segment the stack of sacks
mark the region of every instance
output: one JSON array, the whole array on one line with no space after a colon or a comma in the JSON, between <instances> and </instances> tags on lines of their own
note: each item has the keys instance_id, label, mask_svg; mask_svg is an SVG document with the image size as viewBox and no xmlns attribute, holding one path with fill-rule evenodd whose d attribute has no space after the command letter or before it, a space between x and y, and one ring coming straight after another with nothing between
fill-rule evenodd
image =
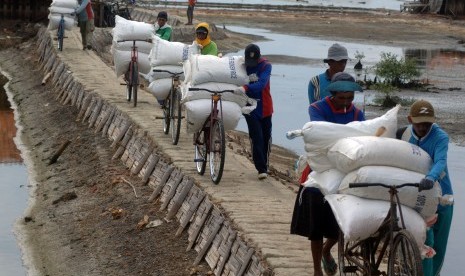
<instances>
[{"instance_id":1,"label":"stack of sacks","mask_svg":"<svg viewBox=\"0 0 465 276\"><path fill-rule=\"evenodd\" d=\"M205 88L214 91L229 90L233 90L239 86L248 84L249 79L245 68L243 56L234 56L218 57L210 55L193 55L184 64L185 81L182 85L182 101L186 109L187 132L192 133L200 130L211 111L211 93L204 91L191 91L188 89L192 87L199 88ZM222 94L222 100L223 122L225 130L235 129L241 116L243 107L247 105L252 105L252 108L248 108L248 113L256 106L256 102L243 95L238 95L228 92Z\"/></svg>"},{"instance_id":2,"label":"stack of sacks","mask_svg":"<svg viewBox=\"0 0 465 276\"><path fill-rule=\"evenodd\" d=\"M62 13L64 15L65 25L65 29L68 30L72 29L73 26L75 26L75 15L70 15L75 12L75 8L79 7L77 0L53 0L49 9L50 12L48 17L49 21L48 30L54 30L58 28Z\"/></svg>"},{"instance_id":3,"label":"stack of sacks","mask_svg":"<svg viewBox=\"0 0 465 276\"><path fill-rule=\"evenodd\" d=\"M380 128L386 129L382 136L394 138L397 130L397 114L400 106L398 105L381 116L370 120L362 121L357 121L346 124L338 124L321 121L309 122L305 124L301 130L288 131L287 137L292 139L293 137L303 136L306 154L306 160L314 172L322 172L336 167L328 160L327 152L339 139L349 137L364 136L375 135Z\"/></svg>"},{"instance_id":4,"label":"stack of sacks","mask_svg":"<svg viewBox=\"0 0 465 276\"><path fill-rule=\"evenodd\" d=\"M152 38L152 44L149 58L151 69L149 73L145 77L149 83L148 90L156 97L159 102L165 100L169 93L172 83L172 75L165 72L153 72L153 70L165 70L174 73L183 73L183 69L182 62L188 59L190 55L198 54L198 46L194 44L189 45L179 42L172 42L164 40L154 35ZM184 80L184 74L180 76L180 80Z\"/></svg>"},{"instance_id":5,"label":"stack of sacks","mask_svg":"<svg viewBox=\"0 0 465 276\"><path fill-rule=\"evenodd\" d=\"M397 185L405 183L419 183L429 170L432 162L430 156L418 146L393 138L397 129L397 114L399 106L380 117L362 122L353 122L345 125L341 125L324 122L308 122L302 130L288 132L288 137L303 136L307 153L306 160L313 170L304 185L319 188L330 204L340 227L344 233L346 240L353 241L363 239L375 233L388 213L389 207L389 196L388 189L380 187L358 188L348 188L349 183L382 183L388 185ZM410 187L399 188L399 195L400 201L405 207L404 219L410 223L407 227L415 237L423 253L428 252L424 245L426 225L424 221L434 215L441 195L440 187L437 183L432 190L418 192L418 188ZM381 137L374 136L378 129L383 127L387 128Z\"/></svg>"},{"instance_id":6,"label":"stack of sacks","mask_svg":"<svg viewBox=\"0 0 465 276\"><path fill-rule=\"evenodd\" d=\"M153 25L141 22L128 20L119 16L115 16L115 26L112 31L113 33L113 39L111 51L113 55L116 75L119 77L127 72L131 58L131 53L134 39L136 41L136 45L138 53L138 71L145 74L150 71L149 55L152 45L149 41L152 37L154 30ZM118 42L120 41L126 41L124 42Z\"/></svg>"},{"instance_id":7,"label":"stack of sacks","mask_svg":"<svg viewBox=\"0 0 465 276\"><path fill-rule=\"evenodd\" d=\"M405 183L419 183L430 170L432 162L430 157L427 153L417 146L401 140L389 138L366 136L364 137L353 137L341 139L329 150L328 157L335 167L346 174L339 188L339 192L353 195L365 198L389 201L389 194L387 189L379 187L349 188L349 183L382 183L388 185L393 186ZM441 190L437 182L433 189L419 192L417 188L411 187L404 187L399 190L399 198L401 203L414 209L424 218L428 218L434 215L441 196Z\"/></svg>"}]
</instances>

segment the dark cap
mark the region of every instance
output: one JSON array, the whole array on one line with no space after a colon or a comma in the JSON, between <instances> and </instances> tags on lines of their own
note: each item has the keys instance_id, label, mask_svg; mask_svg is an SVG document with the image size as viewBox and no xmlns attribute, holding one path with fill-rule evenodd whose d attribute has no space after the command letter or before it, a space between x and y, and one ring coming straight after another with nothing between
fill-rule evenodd
<instances>
[{"instance_id":1,"label":"dark cap","mask_svg":"<svg viewBox=\"0 0 465 276\"><path fill-rule=\"evenodd\" d=\"M258 61L261 56L260 52L260 48L257 45L253 44L249 44L245 49L245 65L248 67L253 67L257 65L258 63Z\"/></svg>"},{"instance_id":2,"label":"dark cap","mask_svg":"<svg viewBox=\"0 0 465 276\"><path fill-rule=\"evenodd\" d=\"M415 102L414 102L410 109L410 111L409 115L413 123L435 123L436 119L435 116L435 112L433 106L427 101L423 100L419 100Z\"/></svg>"},{"instance_id":3,"label":"dark cap","mask_svg":"<svg viewBox=\"0 0 465 276\"><path fill-rule=\"evenodd\" d=\"M157 20L159 18L164 18L162 19L168 20L168 17L167 12L163 11L160 11L157 16Z\"/></svg>"}]
</instances>

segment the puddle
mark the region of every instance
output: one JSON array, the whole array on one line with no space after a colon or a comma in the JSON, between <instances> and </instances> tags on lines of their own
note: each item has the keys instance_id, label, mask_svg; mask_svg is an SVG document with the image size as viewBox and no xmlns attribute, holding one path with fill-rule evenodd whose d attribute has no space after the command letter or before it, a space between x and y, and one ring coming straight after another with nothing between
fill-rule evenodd
<instances>
[{"instance_id":1,"label":"puddle","mask_svg":"<svg viewBox=\"0 0 465 276\"><path fill-rule=\"evenodd\" d=\"M15 224L16 220L21 217L27 205L28 197L28 173L15 142L17 131L15 123L14 111L11 108L4 86L7 80L4 76L0 74L0 173L1 177L0 184L0 266L2 271L2 275L25 275L26 273L22 263L21 254L14 232Z\"/></svg>"}]
</instances>

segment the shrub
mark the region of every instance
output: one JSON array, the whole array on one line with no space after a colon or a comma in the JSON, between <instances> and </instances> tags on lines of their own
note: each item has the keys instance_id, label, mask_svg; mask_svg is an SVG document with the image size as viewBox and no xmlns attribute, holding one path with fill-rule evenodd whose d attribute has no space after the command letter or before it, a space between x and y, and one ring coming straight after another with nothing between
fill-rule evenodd
<instances>
[{"instance_id":1,"label":"shrub","mask_svg":"<svg viewBox=\"0 0 465 276\"><path fill-rule=\"evenodd\" d=\"M385 82L392 85L396 87L401 87L411 82L415 82L420 75L420 71L417 67L415 59L411 58L402 58L398 59L397 55L390 53L386 53L382 52L381 55L381 60L375 66L375 71L376 75L384 79Z\"/></svg>"}]
</instances>

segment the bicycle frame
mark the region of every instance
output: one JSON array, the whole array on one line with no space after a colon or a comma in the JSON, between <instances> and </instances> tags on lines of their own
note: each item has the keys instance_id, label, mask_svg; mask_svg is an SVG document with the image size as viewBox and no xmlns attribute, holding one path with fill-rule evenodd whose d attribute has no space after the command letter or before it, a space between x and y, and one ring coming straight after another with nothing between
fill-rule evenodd
<instances>
[{"instance_id":1,"label":"bicycle frame","mask_svg":"<svg viewBox=\"0 0 465 276\"><path fill-rule=\"evenodd\" d=\"M389 189L390 199L390 206L388 214L376 233L367 239L348 245L350 243L344 244L340 247L344 256L342 260L345 260L353 266L344 266L341 272L356 273L356 271L361 271L365 275L387 275L386 272L380 271L380 266L383 260L386 256L386 251L390 254L393 247L396 234L406 229L402 211L402 206L400 202L397 189L406 186L414 186L419 187L419 185L408 183L397 186L390 186L378 183L374 184L359 183L357 184L350 184L350 187L382 186ZM399 220L400 218L401 226L399 226ZM399 213L398 215L397 209L399 209ZM390 249L388 250L388 245Z\"/></svg>"}]
</instances>

